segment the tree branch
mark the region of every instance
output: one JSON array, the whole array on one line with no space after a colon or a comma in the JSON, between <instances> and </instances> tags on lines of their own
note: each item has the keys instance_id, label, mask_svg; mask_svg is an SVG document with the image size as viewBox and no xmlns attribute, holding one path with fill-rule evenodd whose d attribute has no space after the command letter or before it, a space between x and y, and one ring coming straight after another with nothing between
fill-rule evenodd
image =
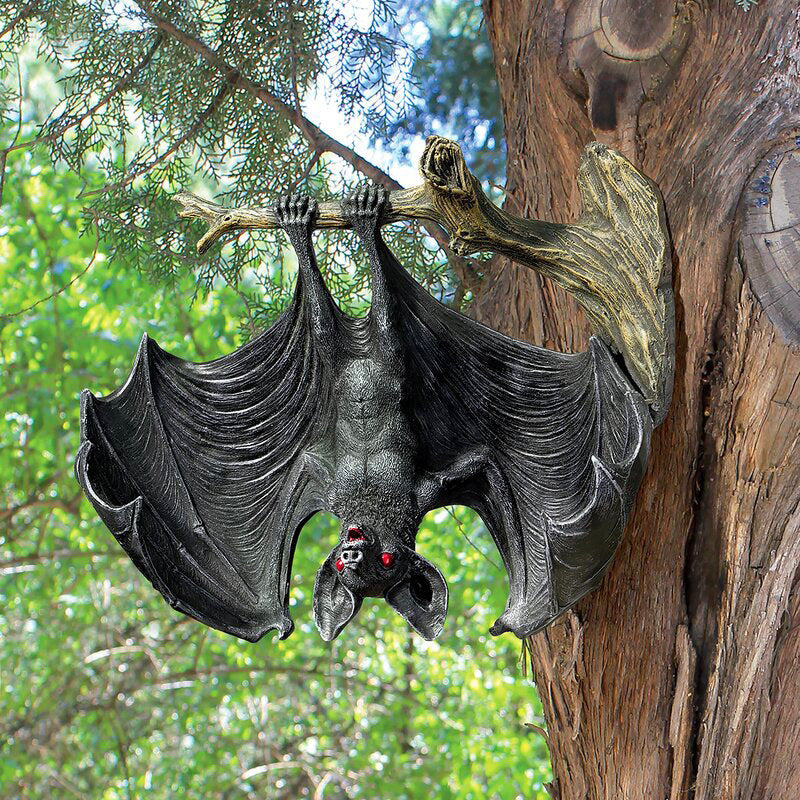
<instances>
[{"instance_id":1,"label":"tree branch","mask_svg":"<svg viewBox=\"0 0 800 800\"><path fill-rule=\"evenodd\" d=\"M470 173L458 144L435 135L428 139L420 164L422 186L391 191L379 224L419 218L449 231L451 249L461 256L488 251L500 254L546 275L572 294L583 307L597 334L622 355L632 378L650 404L657 423L662 420L671 397L674 362L674 310L671 283L671 258L661 197L656 187L620 154L598 143L587 144L577 178L583 201L583 215L573 224L560 224L521 218L495 206L484 194L476 177ZM274 229L278 224L272 208L245 207L228 209L188 193L179 193L175 199L183 206L180 217L203 220L209 227L196 246L202 254L225 233L246 229ZM349 226L338 201L319 203L316 228L344 228Z\"/></svg>"},{"instance_id":2,"label":"tree branch","mask_svg":"<svg viewBox=\"0 0 800 800\"><path fill-rule=\"evenodd\" d=\"M178 214L183 218L203 220L208 226L208 230L197 243L198 254L206 253L224 234L244 230L269 230L279 228L273 209L266 207L241 207L229 209L188 192L180 192L174 196L183 208ZM380 221L382 225L402 220L426 219L434 212L423 186L412 189L400 189L391 191ZM315 227L319 229L345 229L351 226L343 215L339 201L326 201L319 203Z\"/></svg>"},{"instance_id":3,"label":"tree branch","mask_svg":"<svg viewBox=\"0 0 800 800\"><path fill-rule=\"evenodd\" d=\"M40 0L33 0L22 7L18 13L0 32L0 38L1 38L11 31L21 21L33 15L33 14L41 4Z\"/></svg>"},{"instance_id":4,"label":"tree branch","mask_svg":"<svg viewBox=\"0 0 800 800\"><path fill-rule=\"evenodd\" d=\"M182 30L165 18L155 13L147 0L136 0L137 4L154 26L198 55L207 63L222 72L230 84L236 88L242 89L291 122L308 141L313 150L334 153L370 179L390 189L398 189L402 186L388 174L350 148L327 134L299 111L281 100L273 91L241 74L237 68L226 61L205 43Z\"/></svg>"},{"instance_id":5,"label":"tree branch","mask_svg":"<svg viewBox=\"0 0 800 800\"><path fill-rule=\"evenodd\" d=\"M93 265L97 257L99 248L99 236L95 237L94 250L92 256L82 270L71 278L68 283L53 291L47 295L16 311L5 314L0 314L0 322L17 317L27 313L47 301L59 296L65 292L77 282ZM4 510L0 508L0 520L3 516ZM0 166L2 166L2 158L0 158ZM0 204L2 200L2 196L0 194ZM43 232L40 236L44 236Z\"/></svg>"},{"instance_id":6,"label":"tree branch","mask_svg":"<svg viewBox=\"0 0 800 800\"><path fill-rule=\"evenodd\" d=\"M62 124L47 132L21 142L17 142L19 131L10 145L0 151L0 168L4 167L8 154L16 150L29 148L46 141L51 142L58 138L93 115L101 108L109 103L111 99L124 90L141 70L149 64L163 41L163 36L159 33L150 47L139 62L124 76L118 80L108 92L96 101L94 105L84 113L68 122ZM2 204L3 192L3 171L0 169L0 204ZM20 130L22 123L22 116L20 111Z\"/></svg>"},{"instance_id":7,"label":"tree branch","mask_svg":"<svg viewBox=\"0 0 800 800\"><path fill-rule=\"evenodd\" d=\"M229 63L205 43L174 25L171 21L154 12L148 0L136 0L137 4L152 24L163 33L185 46L223 74L230 85L245 91L262 102L269 108L292 123L318 157L325 153L331 153L338 156L356 170L372 181L390 190L402 190L401 184L385 172L352 149L329 135L304 115L299 107L299 97L296 97L297 105L293 107L282 100L269 88L255 82L239 72L235 66ZM425 226L427 232L448 255L452 267L460 280L470 289L476 289L479 281L476 264L449 248L447 235L431 220Z\"/></svg>"},{"instance_id":8,"label":"tree branch","mask_svg":"<svg viewBox=\"0 0 800 800\"><path fill-rule=\"evenodd\" d=\"M32 567L36 565L66 559L79 558L107 557L120 558L126 555L123 549L110 551L76 550L60 550L44 553L34 553L13 558L0 562L0 572L7 570L17 570L21 567Z\"/></svg>"},{"instance_id":9,"label":"tree branch","mask_svg":"<svg viewBox=\"0 0 800 800\"><path fill-rule=\"evenodd\" d=\"M82 196L88 197L100 194L104 194L117 189L123 188L173 155L184 144L195 136L202 128L208 120L220 107L231 91L232 86L228 83L224 83L206 107L183 134L173 141L165 152L154 157L148 162L132 170L122 179L116 182L86 193ZM167 137L163 137L154 143L153 147L157 147Z\"/></svg>"},{"instance_id":10,"label":"tree branch","mask_svg":"<svg viewBox=\"0 0 800 800\"><path fill-rule=\"evenodd\" d=\"M53 498L45 498L37 497L31 498L17 505L4 508L0 508L0 521L5 521L10 519L18 513L24 510L36 507L54 509L59 508L73 515L79 515L79 504L82 494L78 494L67 501L57 497Z\"/></svg>"},{"instance_id":11,"label":"tree branch","mask_svg":"<svg viewBox=\"0 0 800 800\"><path fill-rule=\"evenodd\" d=\"M18 55L16 61L17 71L18 93L18 115L16 132L12 140L11 145L0 152L0 206L2 206L5 182L5 176L7 160L9 152L16 146L22 131L23 119L22 78Z\"/></svg>"}]
</instances>

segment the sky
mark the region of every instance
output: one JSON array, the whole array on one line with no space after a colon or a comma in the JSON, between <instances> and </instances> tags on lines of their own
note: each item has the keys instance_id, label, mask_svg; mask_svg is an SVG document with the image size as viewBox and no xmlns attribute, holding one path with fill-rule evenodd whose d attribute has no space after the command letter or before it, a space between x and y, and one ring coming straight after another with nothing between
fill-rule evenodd
<instances>
[{"instance_id":1,"label":"sky","mask_svg":"<svg viewBox=\"0 0 800 800\"><path fill-rule=\"evenodd\" d=\"M361 132L361 120L357 117L347 121L335 97L326 86L319 86L304 105L304 114L329 135L357 152L368 160L388 173L404 187L412 187L422 182L417 167L425 145L425 138L421 136L415 138L410 147L410 159L399 161L395 155L381 146L370 146L369 137Z\"/></svg>"}]
</instances>

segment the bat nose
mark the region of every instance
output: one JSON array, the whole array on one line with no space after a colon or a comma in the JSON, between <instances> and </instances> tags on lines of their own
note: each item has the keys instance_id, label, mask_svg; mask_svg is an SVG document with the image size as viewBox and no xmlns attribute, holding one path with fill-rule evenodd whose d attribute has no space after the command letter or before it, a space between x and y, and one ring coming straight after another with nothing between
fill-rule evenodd
<instances>
[{"instance_id":1,"label":"bat nose","mask_svg":"<svg viewBox=\"0 0 800 800\"><path fill-rule=\"evenodd\" d=\"M355 567L363 558L363 553L361 550L351 549L343 549L341 553L341 558L345 565L351 567Z\"/></svg>"}]
</instances>

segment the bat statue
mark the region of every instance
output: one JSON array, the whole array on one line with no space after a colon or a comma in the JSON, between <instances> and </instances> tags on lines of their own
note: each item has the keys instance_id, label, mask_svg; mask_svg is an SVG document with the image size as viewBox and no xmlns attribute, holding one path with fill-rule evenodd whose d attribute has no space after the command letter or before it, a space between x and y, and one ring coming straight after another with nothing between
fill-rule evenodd
<instances>
[{"instance_id":1,"label":"bat statue","mask_svg":"<svg viewBox=\"0 0 800 800\"><path fill-rule=\"evenodd\" d=\"M126 385L105 397L82 393L82 443L76 459L76 477L96 511L135 564L172 607L212 627L254 642L273 629L284 639L293 631L288 604L293 553L303 524L319 510L331 511L341 522L339 541L317 571L313 600L314 620L324 640L333 640L359 611L364 597L381 597L426 640L441 633L448 605L448 587L440 569L414 551L417 528L427 511L449 504L467 505L481 515L501 555L509 580L508 602L490 631L526 637L541 629L598 585L616 549L646 465L653 420L648 404L606 342L593 337L587 353L561 354L501 335L434 300L401 266L380 237L380 217L386 211L387 192L368 186L341 202L341 214L369 255L372 307L364 318L349 317L336 306L317 266L311 242L318 206L297 193L280 199L272 211L296 253L299 270L293 300L273 326L231 354L209 363L190 363L166 352L145 335Z\"/></svg>"}]
</instances>

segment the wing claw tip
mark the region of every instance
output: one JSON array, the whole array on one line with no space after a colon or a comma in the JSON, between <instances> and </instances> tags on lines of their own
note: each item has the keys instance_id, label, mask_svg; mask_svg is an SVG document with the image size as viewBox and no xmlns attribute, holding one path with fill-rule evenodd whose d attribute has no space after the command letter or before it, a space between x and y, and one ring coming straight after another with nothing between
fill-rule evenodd
<instances>
[{"instance_id":1,"label":"wing claw tip","mask_svg":"<svg viewBox=\"0 0 800 800\"><path fill-rule=\"evenodd\" d=\"M434 626L428 631L422 630L415 628L414 629L425 641L433 641L439 638L444 628L444 622Z\"/></svg>"},{"instance_id":2,"label":"wing claw tip","mask_svg":"<svg viewBox=\"0 0 800 800\"><path fill-rule=\"evenodd\" d=\"M221 629L246 641L253 643L260 641L265 635L271 631L276 631L278 635L278 640L283 640L287 638L291 635L295 628L293 621L289 617L285 617L279 621L267 624L249 624L243 627L226 627Z\"/></svg>"},{"instance_id":3,"label":"wing claw tip","mask_svg":"<svg viewBox=\"0 0 800 800\"><path fill-rule=\"evenodd\" d=\"M498 618L488 632L494 637L509 632L514 634L518 639L523 640L541 631L560 616L561 611L550 612L543 616L532 611L526 612L524 608L512 607Z\"/></svg>"},{"instance_id":4,"label":"wing claw tip","mask_svg":"<svg viewBox=\"0 0 800 800\"><path fill-rule=\"evenodd\" d=\"M289 617L284 617L280 624L275 628L279 634L277 638L281 641L287 639L293 632L295 628L293 621Z\"/></svg>"}]
</instances>

